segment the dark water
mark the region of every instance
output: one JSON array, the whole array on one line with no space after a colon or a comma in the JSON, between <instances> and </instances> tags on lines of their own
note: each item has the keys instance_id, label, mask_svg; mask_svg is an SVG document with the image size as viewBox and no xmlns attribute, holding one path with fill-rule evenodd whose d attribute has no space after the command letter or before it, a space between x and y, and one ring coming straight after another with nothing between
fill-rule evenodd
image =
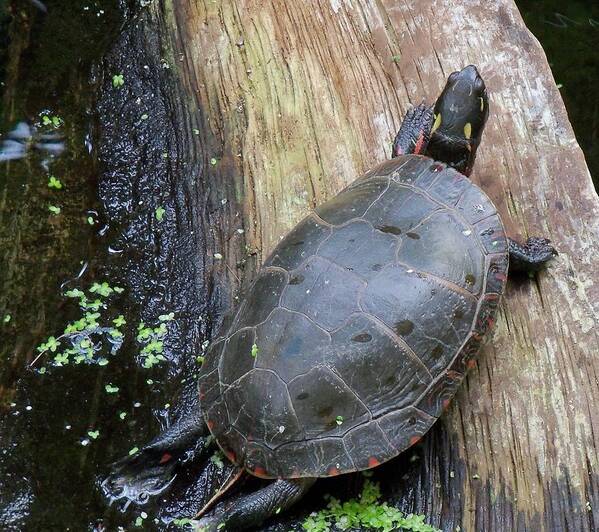
<instances>
[{"instance_id":1,"label":"dark water","mask_svg":"<svg viewBox=\"0 0 599 532\"><path fill-rule=\"evenodd\" d=\"M595 0L571 0L566 2L558 0L516 0L517 4L527 25L542 44L563 98L578 141L583 151L596 188L599 192L599 3Z\"/></svg>"},{"instance_id":2,"label":"dark water","mask_svg":"<svg viewBox=\"0 0 599 532\"><path fill-rule=\"evenodd\" d=\"M197 221L201 216L187 198L201 196L194 172L172 180L176 149L165 130L169 111L157 105L152 83L136 84L131 80L157 76L162 67L158 52L132 62L126 55L103 57L121 35L124 22L133 15L125 0L46 0L47 14L30 0L0 1L0 530L101 530L101 522L110 530L139 525L145 530L165 527L154 522L155 518L192 515L198 478L182 479L180 488L193 503L182 507L175 496L160 500L161 514L150 508L131 508L123 514L115 507L108 508L97 487L110 462L154 436L173 416L178 394L193 390L194 362L211 330L210 316L218 313L202 306L211 287L202 287L203 261L193 250L202 249ZM589 2L522 1L518 2L531 29L542 40L593 174L599 177L599 105L598 72L599 6ZM90 333L59 338L68 324L87 316ZM66 297L67 290L84 291L88 305L99 299L98 309L81 309L77 298ZM62 345L40 354L37 348L53 335ZM142 45L132 40L121 47L142 54ZM155 174L139 175L138 160L143 168L154 167ZM63 185L60 189L48 187L51 175ZM105 282L110 286L89 292L94 283ZM56 355L69 357L62 366L55 365ZM163 346L144 353L152 341ZM135 136L126 130L137 121ZM102 133L98 133L97 120L102 121Z\"/></svg>"},{"instance_id":3,"label":"dark water","mask_svg":"<svg viewBox=\"0 0 599 532\"><path fill-rule=\"evenodd\" d=\"M97 344L101 351L94 353L94 362L53 367L52 360L69 343L63 340L60 350L42 355L31 370L27 368L37 354L36 347L52 335L58 337L69 322L83 316L76 302L62 295L67 289L90 287L94 281L119 283L112 271L108 237L98 196L98 169L93 153L94 94L99 81L95 64L120 30L126 6L116 0L104 1L54 0L45 2L47 14L29 1L0 2L0 74L1 90L0 129L0 530L89 530L102 518L111 516L111 523L130 522L133 518L108 511L96 488L96 478L119 452L136 444L130 433L138 425L135 435L157 428L154 413L164 408L159 371L149 371L141 377L135 373L136 346L127 340L116 355L109 355L113 345L105 334ZM99 311L108 323L121 313L136 327L140 314L125 294L113 294ZM51 175L62 185L60 189L48 187ZM119 393L107 393L106 384L121 388ZM96 362L103 355L110 362L105 366ZM146 383L153 376L157 384Z\"/></svg>"}]
</instances>

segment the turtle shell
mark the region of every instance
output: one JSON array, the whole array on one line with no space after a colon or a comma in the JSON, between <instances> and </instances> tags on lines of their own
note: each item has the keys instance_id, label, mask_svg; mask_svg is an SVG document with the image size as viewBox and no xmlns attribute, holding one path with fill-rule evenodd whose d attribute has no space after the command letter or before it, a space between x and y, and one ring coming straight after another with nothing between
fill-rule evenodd
<instances>
[{"instance_id":1,"label":"turtle shell","mask_svg":"<svg viewBox=\"0 0 599 532\"><path fill-rule=\"evenodd\" d=\"M267 478L321 477L371 468L392 458L416 442L435 422L456 391L493 322L504 287L508 265L508 245L501 220L489 198L462 174L426 157L408 154L381 164L310 214L283 239L266 261L226 331L210 347L200 374L200 399L208 426L227 457L256 476Z\"/></svg>"}]
</instances>

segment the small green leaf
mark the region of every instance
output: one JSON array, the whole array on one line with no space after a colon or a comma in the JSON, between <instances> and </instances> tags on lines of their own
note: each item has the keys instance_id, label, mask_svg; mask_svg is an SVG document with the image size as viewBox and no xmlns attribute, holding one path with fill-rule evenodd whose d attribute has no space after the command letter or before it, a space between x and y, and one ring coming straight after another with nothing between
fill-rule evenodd
<instances>
[{"instance_id":1,"label":"small green leaf","mask_svg":"<svg viewBox=\"0 0 599 532\"><path fill-rule=\"evenodd\" d=\"M254 343L252 346L251 351L251 356L254 358L256 358L259 352L258 346Z\"/></svg>"},{"instance_id":2,"label":"small green leaf","mask_svg":"<svg viewBox=\"0 0 599 532\"><path fill-rule=\"evenodd\" d=\"M66 297L77 298L85 298L85 296L84 292L79 289L75 289L69 290L65 292Z\"/></svg>"},{"instance_id":3,"label":"small green leaf","mask_svg":"<svg viewBox=\"0 0 599 532\"><path fill-rule=\"evenodd\" d=\"M139 451L139 449L138 447L135 447L131 448L128 454L131 456L135 454Z\"/></svg>"},{"instance_id":4,"label":"small green leaf","mask_svg":"<svg viewBox=\"0 0 599 532\"><path fill-rule=\"evenodd\" d=\"M175 313L171 312L167 314L163 314L159 316L159 321L163 322L168 321L172 321L174 318L174 314Z\"/></svg>"},{"instance_id":5,"label":"small green leaf","mask_svg":"<svg viewBox=\"0 0 599 532\"><path fill-rule=\"evenodd\" d=\"M104 366L108 365L109 361L105 358L100 358L98 361L98 365L100 366Z\"/></svg>"},{"instance_id":6,"label":"small green leaf","mask_svg":"<svg viewBox=\"0 0 599 532\"><path fill-rule=\"evenodd\" d=\"M116 327L120 327L126 324L127 323L123 315L119 315L117 318L113 319L113 323L114 323Z\"/></svg>"},{"instance_id":7,"label":"small green leaf","mask_svg":"<svg viewBox=\"0 0 599 532\"><path fill-rule=\"evenodd\" d=\"M11 320L12 316L10 314L6 314L3 319L4 324L5 323L9 323Z\"/></svg>"},{"instance_id":8,"label":"small green leaf","mask_svg":"<svg viewBox=\"0 0 599 532\"><path fill-rule=\"evenodd\" d=\"M392 61L396 63L400 62L401 58L401 55L395 55L391 57Z\"/></svg>"},{"instance_id":9,"label":"small green leaf","mask_svg":"<svg viewBox=\"0 0 599 532\"><path fill-rule=\"evenodd\" d=\"M223 455L218 451L217 450L210 458L210 460L217 468L222 470L224 468Z\"/></svg>"},{"instance_id":10,"label":"small green leaf","mask_svg":"<svg viewBox=\"0 0 599 532\"><path fill-rule=\"evenodd\" d=\"M335 420L337 425L342 425L344 421L344 420L343 416L339 415L338 415Z\"/></svg>"},{"instance_id":11,"label":"small green leaf","mask_svg":"<svg viewBox=\"0 0 599 532\"><path fill-rule=\"evenodd\" d=\"M215 159L214 157L210 159L210 163L212 166L216 166L218 162L216 158Z\"/></svg>"},{"instance_id":12,"label":"small green leaf","mask_svg":"<svg viewBox=\"0 0 599 532\"><path fill-rule=\"evenodd\" d=\"M92 218L94 217L88 216L87 219L87 223L90 225L94 225L95 223L94 219Z\"/></svg>"},{"instance_id":13,"label":"small green leaf","mask_svg":"<svg viewBox=\"0 0 599 532\"><path fill-rule=\"evenodd\" d=\"M124 76L121 72L121 74L117 74L113 75L112 82L112 84L114 88L118 88L124 85Z\"/></svg>"},{"instance_id":14,"label":"small green leaf","mask_svg":"<svg viewBox=\"0 0 599 532\"><path fill-rule=\"evenodd\" d=\"M157 221L162 222L164 215L166 211L165 210L162 206L160 206L156 208L155 212L155 216L157 220Z\"/></svg>"},{"instance_id":15,"label":"small green leaf","mask_svg":"<svg viewBox=\"0 0 599 532\"><path fill-rule=\"evenodd\" d=\"M55 215L56 215L60 214L61 210L61 208L53 205L49 205L48 208L49 211Z\"/></svg>"},{"instance_id":16,"label":"small green leaf","mask_svg":"<svg viewBox=\"0 0 599 532\"><path fill-rule=\"evenodd\" d=\"M145 113L141 115L141 119L143 120L147 120L149 117L149 115Z\"/></svg>"},{"instance_id":17,"label":"small green leaf","mask_svg":"<svg viewBox=\"0 0 599 532\"><path fill-rule=\"evenodd\" d=\"M143 525L143 519L141 517L137 517L135 521L135 526L138 527L142 527Z\"/></svg>"},{"instance_id":18,"label":"small green leaf","mask_svg":"<svg viewBox=\"0 0 599 532\"><path fill-rule=\"evenodd\" d=\"M63 188L63 185L59 179L58 180L55 176L51 176L49 177L48 186L49 188L53 188L59 190Z\"/></svg>"},{"instance_id":19,"label":"small green leaf","mask_svg":"<svg viewBox=\"0 0 599 532\"><path fill-rule=\"evenodd\" d=\"M200 130L196 128L192 128L194 129L192 130L194 134L194 135L198 135L200 134Z\"/></svg>"},{"instance_id":20,"label":"small green leaf","mask_svg":"<svg viewBox=\"0 0 599 532\"><path fill-rule=\"evenodd\" d=\"M94 440L98 438L100 433L99 430L94 430L96 431L88 431L88 433L87 433L90 438L94 439Z\"/></svg>"},{"instance_id":21,"label":"small green leaf","mask_svg":"<svg viewBox=\"0 0 599 532\"><path fill-rule=\"evenodd\" d=\"M105 385L105 390L106 392L111 394L116 393L119 391L119 387L111 385L110 383Z\"/></svg>"},{"instance_id":22,"label":"small green leaf","mask_svg":"<svg viewBox=\"0 0 599 532\"><path fill-rule=\"evenodd\" d=\"M124 292L124 288L118 286L114 286L113 289L115 293L120 294Z\"/></svg>"},{"instance_id":23,"label":"small green leaf","mask_svg":"<svg viewBox=\"0 0 599 532\"><path fill-rule=\"evenodd\" d=\"M54 336L50 336L52 337L49 337L46 343L46 349L52 351L50 352L55 352L60 345L60 343Z\"/></svg>"},{"instance_id":24,"label":"small green leaf","mask_svg":"<svg viewBox=\"0 0 599 532\"><path fill-rule=\"evenodd\" d=\"M94 282L89 290L92 293L96 293L101 296L106 297L110 296L114 289L110 287L107 282L98 283Z\"/></svg>"},{"instance_id":25,"label":"small green leaf","mask_svg":"<svg viewBox=\"0 0 599 532\"><path fill-rule=\"evenodd\" d=\"M120 412L119 414L119 418L122 420L124 420L126 418L127 414L126 412Z\"/></svg>"},{"instance_id":26,"label":"small green leaf","mask_svg":"<svg viewBox=\"0 0 599 532\"><path fill-rule=\"evenodd\" d=\"M55 355L54 360L55 364L59 366L62 366L68 363L68 353L64 352L66 353L59 353Z\"/></svg>"}]
</instances>

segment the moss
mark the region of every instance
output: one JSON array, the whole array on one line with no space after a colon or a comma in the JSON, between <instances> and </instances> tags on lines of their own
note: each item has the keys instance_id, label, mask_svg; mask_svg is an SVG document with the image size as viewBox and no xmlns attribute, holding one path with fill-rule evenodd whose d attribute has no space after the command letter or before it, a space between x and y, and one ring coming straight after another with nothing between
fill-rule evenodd
<instances>
[{"instance_id":1,"label":"moss","mask_svg":"<svg viewBox=\"0 0 599 532\"><path fill-rule=\"evenodd\" d=\"M396 508L385 503L379 502L381 496L379 484L366 479L361 495L358 499L351 499L343 503L331 496L326 508L318 512L312 513L303 524L303 529L308 532L326 532L333 528L341 530L358 529L369 529L387 531L394 531L401 530L419 532L439 532L437 529L425 523L425 517L421 515L410 514L406 515Z\"/></svg>"}]
</instances>

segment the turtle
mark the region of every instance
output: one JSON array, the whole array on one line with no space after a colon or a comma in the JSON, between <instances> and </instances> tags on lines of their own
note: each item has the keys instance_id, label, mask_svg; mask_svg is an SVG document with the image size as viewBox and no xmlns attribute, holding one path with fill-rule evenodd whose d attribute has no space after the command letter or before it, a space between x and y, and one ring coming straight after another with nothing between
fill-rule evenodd
<instances>
[{"instance_id":1,"label":"turtle","mask_svg":"<svg viewBox=\"0 0 599 532\"><path fill-rule=\"evenodd\" d=\"M110 478L111 489L122 487L127 467L151 464L153 475L144 476L143 488L159 490L155 479L172 472L177 451L199 441L204 449L212 438L231 463L248 474L272 481L258 491L221 502L198 521L206 530L250 528L299 501L318 478L368 470L388 461L418 442L445 410L493 326L509 270L538 271L557 254L547 238L531 237L523 244L507 237L499 213L490 198L469 179L490 109L485 83L473 64L451 74L433 108L421 104L408 110L393 144L392 158L373 168L305 218L272 250L232 318L208 349L200 371L198 408L116 470Z\"/></svg>"}]
</instances>

